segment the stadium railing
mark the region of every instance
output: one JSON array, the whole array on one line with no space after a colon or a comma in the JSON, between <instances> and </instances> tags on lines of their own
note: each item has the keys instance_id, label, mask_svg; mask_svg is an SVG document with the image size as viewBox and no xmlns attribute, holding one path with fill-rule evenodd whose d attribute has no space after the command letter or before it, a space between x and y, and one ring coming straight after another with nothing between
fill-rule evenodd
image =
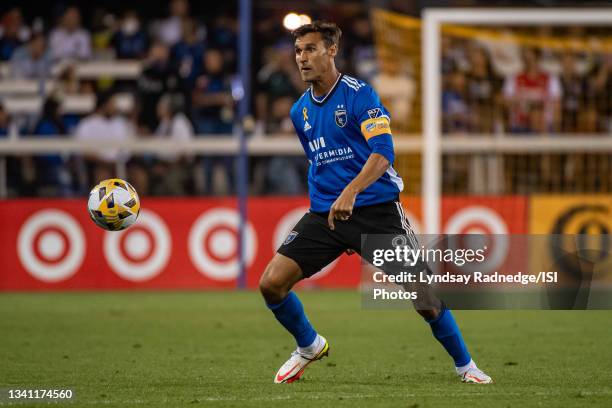
<instances>
[{"instance_id":1,"label":"stadium railing","mask_svg":"<svg viewBox=\"0 0 612 408\"><path fill-rule=\"evenodd\" d=\"M78 154L93 153L108 149L116 149L133 154L188 153L211 156L218 155L239 155L239 139L231 135L199 138L183 143L178 143L173 141L143 140L137 136L125 141L79 141L68 138L42 139L25 136L0 140L0 198L7 197L5 157L9 155L28 155L48 153L65 153ZM612 152L612 138L603 138L597 135L580 135L570 138L550 134L536 138L528 136L472 135L464 137L442 138L440 144L441 152L451 154L478 154L483 153L492 154L513 153L529 155L536 155L544 152L565 153L591 153ZM248 140L247 149L250 156L290 155L300 156L305 153L297 138L253 136ZM405 135L397 135L394 141L397 154L422 154L425 147L422 138ZM118 162L116 170L119 177L125 176L125 163Z\"/></svg>"}]
</instances>

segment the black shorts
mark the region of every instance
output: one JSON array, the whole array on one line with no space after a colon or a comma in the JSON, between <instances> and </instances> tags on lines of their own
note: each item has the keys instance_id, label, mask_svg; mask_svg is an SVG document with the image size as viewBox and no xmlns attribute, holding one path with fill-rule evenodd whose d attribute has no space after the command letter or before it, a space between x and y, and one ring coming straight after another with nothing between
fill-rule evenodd
<instances>
[{"instance_id":1,"label":"black shorts","mask_svg":"<svg viewBox=\"0 0 612 408\"><path fill-rule=\"evenodd\" d=\"M361 255L362 241L362 234L379 234L409 236L408 243L416 243L416 239L399 201L392 201L370 206L355 208L350 218L346 221L334 220L335 230L330 230L328 223L328 213L307 212L295 226L278 250L279 253L293 259L300 266L304 277L310 277L340 256L344 252L350 248Z\"/></svg>"}]
</instances>

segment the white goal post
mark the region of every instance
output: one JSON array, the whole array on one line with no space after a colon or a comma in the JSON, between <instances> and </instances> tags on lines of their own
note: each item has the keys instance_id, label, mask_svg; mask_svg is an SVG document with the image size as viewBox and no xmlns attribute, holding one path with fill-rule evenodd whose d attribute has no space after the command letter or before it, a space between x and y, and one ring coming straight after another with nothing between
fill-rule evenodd
<instances>
[{"instance_id":1,"label":"white goal post","mask_svg":"<svg viewBox=\"0 0 612 408\"><path fill-rule=\"evenodd\" d=\"M424 233L436 234L441 232L442 153L453 150L449 143L453 143L461 148L460 142L442 139L441 118L442 94L441 71L441 26L446 23L461 25L536 25L595 25L608 26L612 25L612 9L557 8L519 9L514 8L500 9L463 9L426 9L423 14L422 49L423 72L422 81L424 112L422 118L423 139L422 160L422 185ZM571 152L571 145L587 151L597 143L607 151L612 151L611 138L600 140L576 135L553 141L556 148L559 143L564 146L559 150ZM515 146L521 142L513 137L508 143ZM552 146L549 141L539 140Z\"/></svg>"}]
</instances>

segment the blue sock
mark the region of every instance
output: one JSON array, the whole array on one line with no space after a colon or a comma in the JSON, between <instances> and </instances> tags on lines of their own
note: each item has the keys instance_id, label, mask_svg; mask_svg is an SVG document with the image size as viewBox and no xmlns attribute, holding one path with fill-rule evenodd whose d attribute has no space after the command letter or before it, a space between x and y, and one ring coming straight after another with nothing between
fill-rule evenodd
<instances>
[{"instance_id":1,"label":"blue sock","mask_svg":"<svg viewBox=\"0 0 612 408\"><path fill-rule=\"evenodd\" d=\"M430 324L434 337L441 343L448 353L454 360L456 367L461 367L466 365L471 361L471 357L464 342L460 331L450 310L445 307L444 306L439 316L435 319L427 322Z\"/></svg>"},{"instance_id":2,"label":"blue sock","mask_svg":"<svg viewBox=\"0 0 612 408\"><path fill-rule=\"evenodd\" d=\"M277 320L294 336L299 347L307 347L313 343L317 335L316 331L313 328L306 316L301 302L294 292L290 292L288 296L279 304L267 304L268 308L273 312Z\"/></svg>"}]
</instances>

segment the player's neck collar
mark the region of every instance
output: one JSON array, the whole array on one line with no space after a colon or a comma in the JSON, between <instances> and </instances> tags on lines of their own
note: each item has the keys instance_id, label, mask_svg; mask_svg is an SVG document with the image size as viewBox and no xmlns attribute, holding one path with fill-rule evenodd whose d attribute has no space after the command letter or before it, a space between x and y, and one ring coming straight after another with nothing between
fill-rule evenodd
<instances>
[{"instance_id":1,"label":"player's neck collar","mask_svg":"<svg viewBox=\"0 0 612 408\"><path fill-rule=\"evenodd\" d=\"M340 79L342 78L343 74L339 73L337 78L336 81L331 89L327 94L320 98L316 98L313 93L313 89L312 85L310 86L309 91L310 97L312 101L315 105L322 106L331 96L333 94L340 83Z\"/></svg>"}]
</instances>

